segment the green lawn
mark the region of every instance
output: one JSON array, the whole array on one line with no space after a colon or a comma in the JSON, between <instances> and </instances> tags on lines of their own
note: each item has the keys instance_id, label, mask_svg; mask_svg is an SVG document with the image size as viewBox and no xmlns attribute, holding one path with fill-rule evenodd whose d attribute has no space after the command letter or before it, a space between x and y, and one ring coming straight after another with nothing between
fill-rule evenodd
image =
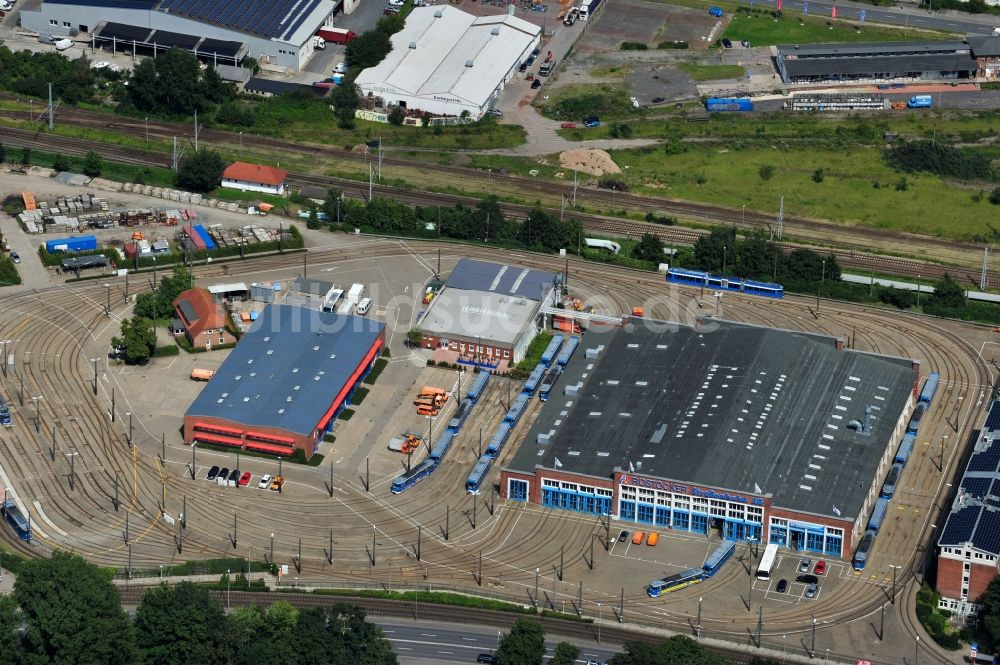
<instances>
[{"instance_id":1,"label":"green lawn","mask_svg":"<svg viewBox=\"0 0 1000 665\"><path fill-rule=\"evenodd\" d=\"M782 18L776 19L768 13L750 15L740 12L731 15L729 24L722 35L736 43L746 39L754 46L764 46L780 44L797 44L831 42L867 42L946 38L946 34L918 30L870 25L858 22L812 16L803 16L797 13L784 12ZM856 19L856 15L852 15L850 19Z\"/></svg>"},{"instance_id":2,"label":"green lawn","mask_svg":"<svg viewBox=\"0 0 1000 665\"><path fill-rule=\"evenodd\" d=\"M724 150L717 147L691 146L687 152L668 155L662 150L613 151L612 158L627 172L632 191L689 200L717 203L735 208L745 205L754 210L777 210L779 198L784 195L785 214L824 219L879 228L891 228L952 239L967 239L991 235L987 224L996 214L997 208L986 201L973 202L975 190L963 188L929 175L906 175L907 187L904 192L896 188L904 175L883 164L879 148L796 148L787 144L763 149ZM763 180L757 173L765 163L777 169L771 180ZM821 168L825 171L822 183L813 182L813 173Z\"/></svg>"},{"instance_id":3,"label":"green lawn","mask_svg":"<svg viewBox=\"0 0 1000 665\"><path fill-rule=\"evenodd\" d=\"M696 81L713 81L717 80L742 78L746 71L740 65L704 65L687 62L681 62L676 66L686 72Z\"/></svg>"}]
</instances>

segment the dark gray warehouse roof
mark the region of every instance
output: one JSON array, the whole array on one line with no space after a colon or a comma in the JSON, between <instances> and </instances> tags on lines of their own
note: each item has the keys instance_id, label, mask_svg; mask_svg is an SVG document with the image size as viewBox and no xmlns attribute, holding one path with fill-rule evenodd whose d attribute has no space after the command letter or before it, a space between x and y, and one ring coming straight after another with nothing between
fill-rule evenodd
<instances>
[{"instance_id":1,"label":"dark gray warehouse roof","mask_svg":"<svg viewBox=\"0 0 1000 665\"><path fill-rule=\"evenodd\" d=\"M873 73L887 73L971 71L977 70L977 63L969 54L931 55L884 56L848 58L824 58L784 59L784 66L789 77L820 76L835 74L858 75Z\"/></svg>"},{"instance_id":2,"label":"dark gray warehouse roof","mask_svg":"<svg viewBox=\"0 0 1000 665\"><path fill-rule=\"evenodd\" d=\"M516 295L532 300L540 300L542 295L552 287L556 280L556 275L549 272L463 258L456 264L447 280L447 288L488 292L506 295Z\"/></svg>"},{"instance_id":3,"label":"dark gray warehouse roof","mask_svg":"<svg viewBox=\"0 0 1000 665\"><path fill-rule=\"evenodd\" d=\"M959 489L938 542L939 546L962 547L968 542L976 549L1000 556L1000 402L994 402L960 483Z\"/></svg>"},{"instance_id":4,"label":"dark gray warehouse roof","mask_svg":"<svg viewBox=\"0 0 1000 665\"><path fill-rule=\"evenodd\" d=\"M307 435L311 433L379 336L385 325L370 319L326 313L294 306L273 304L267 306L186 412L186 416L211 416L250 426L267 426Z\"/></svg>"},{"instance_id":5,"label":"dark gray warehouse roof","mask_svg":"<svg viewBox=\"0 0 1000 665\"><path fill-rule=\"evenodd\" d=\"M896 56L924 54L946 54L969 50L969 44L962 40L944 40L942 41L912 41L861 43L786 44L776 46L778 53L784 57L795 56L802 58L820 57L825 58Z\"/></svg>"},{"instance_id":6,"label":"dark gray warehouse roof","mask_svg":"<svg viewBox=\"0 0 1000 665\"><path fill-rule=\"evenodd\" d=\"M1000 56L1000 36L969 36L968 41L975 57L995 57Z\"/></svg>"},{"instance_id":7,"label":"dark gray warehouse roof","mask_svg":"<svg viewBox=\"0 0 1000 665\"><path fill-rule=\"evenodd\" d=\"M526 439L507 468L532 473L537 465L568 471L607 479L616 467L626 472L752 494L773 494L774 506L805 512L851 519L857 516L887 445L894 427L909 398L916 376L911 360L837 349L834 338L705 319L700 329L642 319L640 325L606 333L588 332ZM867 437L847 427L852 419L864 420L865 405L872 406L872 434ZM596 359L586 359L586 350L604 345ZM564 393L567 386L581 384L576 396ZM550 435L548 444L538 444L538 433Z\"/></svg>"}]
</instances>

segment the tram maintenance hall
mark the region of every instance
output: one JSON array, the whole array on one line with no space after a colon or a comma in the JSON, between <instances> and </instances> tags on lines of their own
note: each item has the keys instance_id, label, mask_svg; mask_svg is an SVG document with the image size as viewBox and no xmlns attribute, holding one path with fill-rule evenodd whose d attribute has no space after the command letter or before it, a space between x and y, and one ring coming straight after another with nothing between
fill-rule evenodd
<instances>
[{"instance_id":1,"label":"tram maintenance hall","mask_svg":"<svg viewBox=\"0 0 1000 665\"><path fill-rule=\"evenodd\" d=\"M764 542L834 557L848 557L861 535L915 401L920 369L918 361L850 350L837 338L703 318L691 326L633 318L624 327L588 331L518 451L501 469L500 493L509 500L539 503L550 508L609 515L621 522L702 533L714 530L726 539Z\"/></svg>"}]
</instances>

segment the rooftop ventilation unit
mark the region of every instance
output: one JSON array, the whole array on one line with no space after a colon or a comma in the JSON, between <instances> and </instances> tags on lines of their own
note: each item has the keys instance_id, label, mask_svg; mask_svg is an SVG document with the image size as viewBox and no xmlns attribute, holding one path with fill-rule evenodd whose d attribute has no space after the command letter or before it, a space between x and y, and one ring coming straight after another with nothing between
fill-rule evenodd
<instances>
[{"instance_id":1,"label":"rooftop ventilation unit","mask_svg":"<svg viewBox=\"0 0 1000 665\"><path fill-rule=\"evenodd\" d=\"M433 13L434 18L440 18L444 15L443 14L442 10L438 9L439 10L435 10L434 15Z\"/></svg>"},{"instance_id":2,"label":"rooftop ventilation unit","mask_svg":"<svg viewBox=\"0 0 1000 665\"><path fill-rule=\"evenodd\" d=\"M409 44L409 48L415 50L417 47L417 45L415 41L411 41Z\"/></svg>"},{"instance_id":3,"label":"rooftop ventilation unit","mask_svg":"<svg viewBox=\"0 0 1000 665\"><path fill-rule=\"evenodd\" d=\"M465 61L465 65L463 65L467 68L472 68L474 63L473 64L473 60L470 59Z\"/></svg>"},{"instance_id":4,"label":"rooftop ventilation unit","mask_svg":"<svg viewBox=\"0 0 1000 665\"><path fill-rule=\"evenodd\" d=\"M490 34L493 36L498 36L499 34L499 27L493 27Z\"/></svg>"}]
</instances>

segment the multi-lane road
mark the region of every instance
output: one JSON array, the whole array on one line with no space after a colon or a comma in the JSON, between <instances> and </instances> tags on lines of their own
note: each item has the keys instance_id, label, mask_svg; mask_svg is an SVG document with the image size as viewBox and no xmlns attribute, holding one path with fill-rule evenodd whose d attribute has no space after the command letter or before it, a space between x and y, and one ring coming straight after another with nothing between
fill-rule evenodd
<instances>
[{"instance_id":1,"label":"multi-lane road","mask_svg":"<svg viewBox=\"0 0 1000 665\"><path fill-rule=\"evenodd\" d=\"M396 651L402 665L420 665L445 662L462 663L474 662L480 653L495 653L501 634L496 628L478 625L444 625L436 623L384 618L372 618L373 622L380 625ZM600 644L572 640L580 649L579 663L594 660L605 662L619 651ZM546 654L552 656L558 640L546 639Z\"/></svg>"}]
</instances>

